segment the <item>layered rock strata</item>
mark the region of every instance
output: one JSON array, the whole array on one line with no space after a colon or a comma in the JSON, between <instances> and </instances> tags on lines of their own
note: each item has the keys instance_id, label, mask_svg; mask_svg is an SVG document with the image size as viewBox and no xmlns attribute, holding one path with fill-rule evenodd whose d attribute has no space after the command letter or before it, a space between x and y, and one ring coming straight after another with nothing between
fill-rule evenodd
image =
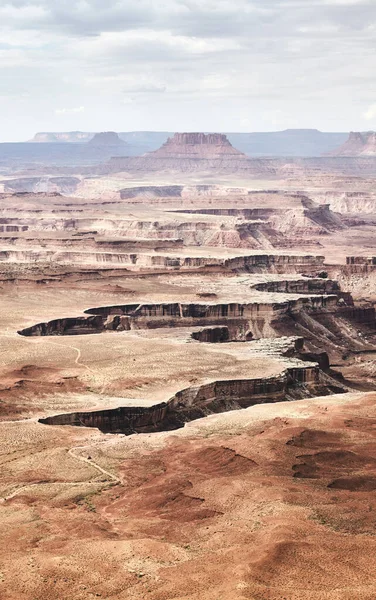
<instances>
[{"instance_id":1,"label":"layered rock strata","mask_svg":"<svg viewBox=\"0 0 376 600\"><path fill-rule=\"evenodd\" d=\"M208 159L222 157L240 157L245 158L244 154L233 147L225 135L215 133L211 134L197 133L175 133L173 137L169 138L159 149L151 153L154 157L165 158L172 158L177 159L190 157L197 158L204 158Z\"/></svg>"},{"instance_id":2,"label":"layered rock strata","mask_svg":"<svg viewBox=\"0 0 376 600\"><path fill-rule=\"evenodd\" d=\"M126 305L93 308L84 311L92 316L86 317L62 319L53 320L47 323L41 323L19 331L22 336L68 335L108 331L128 331L134 329L155 329L167 327L189 327L215 325L228 328L230 340L245 340L253 337L265 337L273 331L273 324L287 315L291 316L302 311L316 313L322 311L335 311L337 306L337 296L320 296L304 297L297 300L263 303L256 302L245 304L233 303L211 304L187 304L177 303Z\"/></svg>"},{"instance_id":3,"label":"layered rock strata","mask_svg":"<svg viewBox=\"0 0 376 600\"><path fill-rule=\"evenodd\" d=\"M122 407L114 409L91 412L81 412L58 415L39 420L42 424L53 425L68 425L90 427L95 427L106 433L120 433L128 435L151 432L172 430L184 427L185 423L216 413L247 408L257 404L290 400L342 392L346 389L327 376L323 377L317 365L307 365L288 368L278 376L264 379L232 380L217 381L196 387L187 388L179 392L170 400L151 407Z\"/></svg>"},{"instance_id":4,"label":"layered rock strata","mask_svg":"<svg viewBox=\"0 0 376 600\"><path fill-rule=\"evenodd\" d=\"M212 256L186 256L157 254L101 252L69 251L35 250L29 249L19 250L7 249L0 251L0 262L33 262L48 262L74 264L114 264L129 265L129 267L145 269L155 268L166 269L196 269L219 268L231 271L261 272L267 269L275 273L307 271L320 269L323 265L324 256L304 255L258 254L235 256L229 259Z\"/></svg>"},{"instance_id":5,"label":"layered rock strata","mask_svg":"<svg viewBox=\"0 0 376 600\"><path fill-rule=\"evenodd\" d=\"M274 177L276 173L275 168L265 161L263 162L258 159L251 159L241 152L233 147L225 135L221 134L187 133L176 133L173 137L168 139L159 149L140 157L116 157L110 160L106 165L102 165L100 172L105 173L128 171L133 172L178 171L182 172L203 171L230 172L240 172L258 174L262 173Z\"/></svg>"}]
</instances>

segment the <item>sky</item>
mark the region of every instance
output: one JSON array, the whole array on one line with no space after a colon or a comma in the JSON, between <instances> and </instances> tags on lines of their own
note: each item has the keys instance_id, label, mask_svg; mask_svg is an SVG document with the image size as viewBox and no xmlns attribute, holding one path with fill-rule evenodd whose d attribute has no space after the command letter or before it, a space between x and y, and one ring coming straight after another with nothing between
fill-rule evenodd
<instances>
[{"instance_id":1,"label":"sky","mask_svg":"<svg viewBox=\"0 0 376 600\"><path fill-rule=\"evenodd\" d=\"M288 128L317 128L325 131L376 130L376 0L0 0L0 141L21 141L29 139L38 131L136 131L215 131L238 132L282 130Z\"/></svg>"}]
</instances>

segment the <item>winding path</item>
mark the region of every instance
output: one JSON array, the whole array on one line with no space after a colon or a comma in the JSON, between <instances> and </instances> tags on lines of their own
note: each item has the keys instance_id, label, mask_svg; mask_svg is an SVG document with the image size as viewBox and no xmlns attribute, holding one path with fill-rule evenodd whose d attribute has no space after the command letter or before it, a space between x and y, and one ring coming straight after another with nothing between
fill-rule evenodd
<instances>
[{"instance_id":1,"label":"winding path","mask_svg":"<svg viewBox=\"0 0 376 600\"><path fill-rule=\"evenodd\" d=\"M108 485L109 482L100 482L87 480L89 481L71 482L43 482L45 483L38 482L25 485L16 490L9 495L2 498L0 502L3 503L21 494L25 491L31 488L43 485L71 486L90 485L100 485L98 484ZM89 447L87 446L77 446L68 450L68 455L75 459L85 463L92 467L102 474L103 474L111 480L111 485L121 483L121 480L117 476L103 468L92 460L79 455L75 454L74 450L81 450Z\"/></svg>"},{"instance_id":2,"label":"winding path","mask_svg":"<svg viewBox=\"0 0 376 600\"><path fill-rule=\"evenodd\" d=\"M78 348L70 345L62 344L49 340L49 343L60 347L67 348L71 349L77 352L77 356L74 361L76 365L80 366L88 370L90 373L95 374L95 371L92 369L87 365L81 362L80 363L81 355L81 350Z\"/></svg>"}]
</instances>

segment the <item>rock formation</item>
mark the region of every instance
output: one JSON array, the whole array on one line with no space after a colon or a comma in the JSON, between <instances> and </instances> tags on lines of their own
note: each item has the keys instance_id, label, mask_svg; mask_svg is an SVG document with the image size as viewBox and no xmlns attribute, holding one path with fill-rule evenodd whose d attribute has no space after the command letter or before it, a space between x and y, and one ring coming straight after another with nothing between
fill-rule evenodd
<instances>
[{"instance_id":1,"label":"rock formation","mask_svg":"<svg viewBox=\"0 0 376 600\"><path fill-rule=\"evenodd\" d=\"M350 132L348 140L340 147L330 153L331 156L376 156L376 133L372 131L367 132Z\"/></svg>"},{"instance_id":2,"label":"rock formation","mask_svg":"<svg viewBox=\"0 0 376 600\"><path fill-rule=\"evenodd\" d=\"M248 158L245 154L234 148L224 134L184 133L176 133L173 137L169 138L159 149L139 157L125 158L117 157L112 159L97 172L101 174L124 171L135 172L178 171L176 172L212 171L217 173L240 172L251 174L266 174L272 178L275 174L275 168L266 162Z\"/></svg>"},{"instance_id":3,"label":"rock formation","mask_svg":"<svg viewBox=\"0 0 376 600\"><path fill-rule=\"evenodd\" d=\"M256 273L269 269L274 273L295 272L302 270L315 272L323 266L324 256L300 255L248 254L242 254L230 258L214 257L210 255L196 256L187 256L184 251L181 256L152 253L130 253L98 252L94 250L92 252L63 250L57 251L40 249L34 250L25 248L21 250L8 249L4 250L0 249L0 262L26 263L31 262L51 262L73 264L122 264L137 269L148 269L152 268L171 269L223 269L227 271Z\"/></svg>"},{"instance_id":4,"label":"rock formation","mask_svg":"<svg viewBox=\"0 0 376 600\"><path fill-rule=\"evenodd\" d=\"M120 138L116 132L102 132L94 135L94 137L88 141L88 145L97 147L102 146L122 146L126 147L126 143L122 140Z\"/></svg>"},{"instance_id":5,"label":"rock formation","mask_svg":"<svg viewBox=\"0 0 376 600\"><path fill-rule=\"evenodd\" d=\"M323 377L318 365L302 365L288 369L276 377L259 379L215 381L205 385L185 389L180 391L170 400L151 407L144 408L135 406L130 408L122 407L110 410L64 414L39 419L40 423L51 425L67 425L95 427L106 433L121 433L128 435L139 433L174 430L184 427L185 423L213 414L246 408L258 404L283 401L345 392L346 388L327 376Z\"/></svg>"},{"instance_id":6,"label":"rock formation","mask_svg":"<svg viewBox=\"0 0 376 600\"><path fill-rule=\"evenodd\" d=\"M283 131L272 132L228 133L224 132L231 144L249 156L263 156L267 157L284 156L292 157L297 156L318 156L331 151L346 141L348 133L321 132L315 129L288 129ZM174 132L136 131L134 132L120 132L119 137L130 145L139 148L139 155L156 150L170 138ZM75 143L86 142L94 136L92 132L38 132L30 142L53 143L60 142Z\"/></svg>"},{"instance_id":7,"label":"rock formation","mask_svg":"<svg viewBox=\"0 0 376 600\"><path fill-rule=\"evenodd\" d=\"M332 212L332 200L341 189L333 176L331 190L318 172L316 184L260 188L261 183L239 185L240 177L217 179L216 167L239 170L253 161L236 153L212 158L143 157L138 160L194 170L209 169L209 177L185 177L119 176L98 178L82 195L82 172L73 198L53 193L0 193L0 289L2 302L0 384L2 456L0 499L2 510L1 578L7 600L117 598L145 599L284 598L375 598L375 523L374 494L376 487L375 432L375 394L362 394L376 383L376 253L374 249L373 180L361 185L371 195L362 227ZM226 143L207 143L207 136L196 149L232 152ZM376 157L319 159L339 163L376 162ZM46 154L67 145L72 154L87 144L45 144ZM362 182L345 180L345 194L354 194ZM107 181L118 187L109 199ZM76 181L60 180L61 189ZM363 198L348 196L349 205ZM17 179L33 177L25 170ZM37 154L43 143L30 146Z\"/></svg>"},{"instance_id":8,"label":"rock formation","mask_svg":"<svg viewBox=\"0 0 376 600\"><path fill-rule=\"evenodd\" d=\"M243 153L233 147L225 135L216 133L209 134L199 133L176 133L173 137L168 139L160 148L152 153L155 157L166 158L203 158L208 159L228 157L246 157Z\"/></svg>"}]
</instances>

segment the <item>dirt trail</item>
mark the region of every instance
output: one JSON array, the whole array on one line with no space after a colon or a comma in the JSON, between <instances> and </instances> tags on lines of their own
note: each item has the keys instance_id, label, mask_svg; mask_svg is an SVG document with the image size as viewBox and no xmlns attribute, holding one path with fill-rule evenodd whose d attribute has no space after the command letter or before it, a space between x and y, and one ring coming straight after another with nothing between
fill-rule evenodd
<instances>
[{"instance_id":1,"label":"dirt trail","mask_svg":"<svg viewBox=\"0 0 376 600\"><path fill-rule=\"evenodd\" d=\"M55 342L49 340L49 343L58 346L71 349L77 352L77 357L76 357L74 362L75 364L84 368L90 372L90 373L95 374L95 371L92 369L87 365L81 362L80 363L81 354L82 354L80 349L74 346L62 344Z\"/></svg>"},{"instance_id":2,"label":"dirt trail","mask_svg":"<svg viewBox=\"0 0 376 600\"><path fill-rule=\"evenodd\" d=\"M107 486L109 482L89 481L69 482L38 482L25 485L19 488L4 498L0 499L0 503L6 502L28 490L34 487L39 487L42 485L50 485L65 486L96 485L102 483ZM95 469L100 473L109 478L111 482L116 484L122 482L117 476L103 468L92 460L93 459L86 458L74 452L76 450L81 450L90 447L88 446L77 446L68 450L68 455L75 459L87 464Z\"/></svg>"}]
</instances>

